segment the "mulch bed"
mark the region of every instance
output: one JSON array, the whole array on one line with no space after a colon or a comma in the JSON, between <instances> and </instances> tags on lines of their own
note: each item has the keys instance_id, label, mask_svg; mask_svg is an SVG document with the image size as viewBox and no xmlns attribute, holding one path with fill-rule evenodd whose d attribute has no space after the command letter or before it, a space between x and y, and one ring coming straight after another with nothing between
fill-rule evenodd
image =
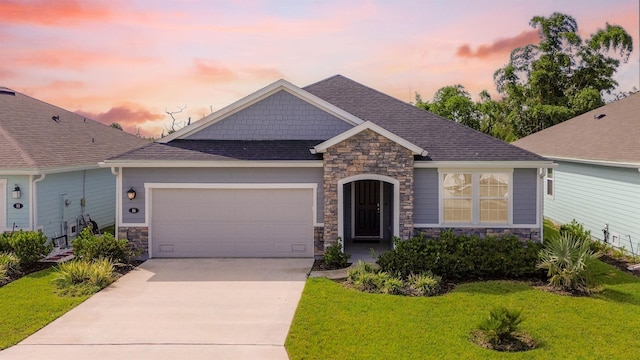
<instances>
[{"instance_id":1,"label":"mulch bed","mask_svg":"<svg viewBox=\"0 0 640 360\"><path fill-rule=\"evenodd\" d=\"M347 263L347 265L343 267L339 267L331 265L325 263L323 259L315 259L311 270L314 271L336 270L340 269L347 268L353 264L351 263Z\"/></svg>"}]
</instances>

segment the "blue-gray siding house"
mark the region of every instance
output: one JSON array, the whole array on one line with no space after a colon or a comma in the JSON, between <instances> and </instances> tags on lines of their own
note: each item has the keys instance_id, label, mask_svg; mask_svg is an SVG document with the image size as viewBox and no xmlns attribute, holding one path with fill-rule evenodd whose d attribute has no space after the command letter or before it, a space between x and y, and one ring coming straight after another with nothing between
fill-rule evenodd
<instances>
[{"instance_id":1,"label":"blue-gray siding house","mask_svg":"<svg viewBox=\"0 0 640 360\"><path fill-rule=\"evenodd\" d=\"M42 230L48 238L67 235L68 241L75 236L81 215L89 215L100 227L115 224L115 192L116 178L109 169L100 168L98 163L108 157L145 145L148 141L91 120L7 88L0 87L0 232L23 230Z\"/></svg>"},{"instance_id":2,"label":"blue-gray siding house","mask_svg":"<svg viewBox=\"0 0 640 360\"><path fill-rule=\"evenodd\" d=\"M542 173L553 163L549 160L413 106L339 75L302 88L282 79L152 144L108 159L101 165L117 174L117 225L119 236L135 242L151 257L309 257L321 255L326 248L341 238L347 253L361 244L375 243L377 248L391 248L393 236L405 239L421 232L433 237L446 230L482 236L512 234L536 241L542 237Z\"/></svg>"},{"instance_id":3,"label":"blue-gray siding house","mask_svg":"<svg viewBox=\"0 0 640 360\"><path fill-rule=\"evenodd\" d=\"M638 254L640 249L640 94L633 94L628 97L611 103L519 140L514 145L542 155L557 162L557 168L548 170L545 180L544 215L554 221L560 223L569 223L574 219L590 231L593 237Z\"/></svg>"}]
</instances>

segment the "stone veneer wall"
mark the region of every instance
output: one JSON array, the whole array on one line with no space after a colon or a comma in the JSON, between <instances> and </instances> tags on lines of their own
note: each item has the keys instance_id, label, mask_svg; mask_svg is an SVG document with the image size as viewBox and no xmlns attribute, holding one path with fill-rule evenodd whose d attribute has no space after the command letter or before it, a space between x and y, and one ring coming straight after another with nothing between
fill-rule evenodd
<instances>
[{"instance_id":1,"label":"stone veneer wall","mask_svg":"<svg viewBox=\"0 0 640 360\"><path fill-rule=\"evenodd\" d=\"M323 238L324 232L324 227L314 227L314 255L322 255L324 252L324 242Z\"/></svg>"},{"instance_id":2,"label":"stone veneer wall","mask_svg":"<svg viewBox=\"0 0 640 360\"><path fill-rule=\"evenodd\" d=\"M148 227L118 227L118 239L127 239L136 249L140 249L141 253L140 258L146 259L149 257L148 240Z\"/></svg>"},{"instance_id":3,"label":"stone veneer wall","mask_svg":"<svg viewBox=\"0 0 640 360\"><path fill-rule=\"evenodd\" d=\"M398 180L400 185L399 236L404 239L409 238L413 233L413 188L414 160L412 152L404 147L371 130L367 129L329 148L323 155L324 173L323 177L324 207L324 248L334 243L338 235L338 190L337 185L339 180L355 175L366 174L384 175Z\"/></svg>"},{"instance_id":4,"label":"stone veneer wall","mask_svg":"<svg viewBox=\"0 0 640 360\"><path fill-rule=\"evenodd\" d=\"M418 228L414 229L414 236L418 236L420 233L424 233L427 238L436 238L440 236L441 232L446 231L453 230L455 235L468 235L477 236L481 238L484 238L488 236L495 236L514 235L523 240L529 240L537 242L541 241L539 228L482 228Z\"/></svg>"}]
</instances>

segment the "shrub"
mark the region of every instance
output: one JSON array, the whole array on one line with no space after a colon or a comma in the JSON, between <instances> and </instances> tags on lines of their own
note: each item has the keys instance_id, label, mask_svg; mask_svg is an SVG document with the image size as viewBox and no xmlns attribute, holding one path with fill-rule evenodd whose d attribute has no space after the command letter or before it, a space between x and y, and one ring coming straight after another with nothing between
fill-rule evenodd
<instances>
[{"instance_id":1,"label":"shrub","mask_svg":"<svg viewBox=\"0 0 640 360\"><path fill-rule=\"evenodd\" d=\"M383 273L378 273L378 277L379 275L384 274L384 280L381 284L380 291L382 293L394 295L399 295L404 294L406 290L405 287L406 286L404 281L398 278L393 277L388 275L389 274Z\"/></svg>"},{"instance_id":2,"label":"shrub","mask_svg":"<svg viewBox=\"0 0 640 360\"><path fill-rule=\"evenodd\" d=\"M409 286L409 290L419 296L433 296L438 294L441 290L441 282L442 278L429 272L417 274L412 274L409 276L407 281Z\"/></svg>"},{"instance_id":3,"label":"shrub","mask_svg":"<svg viewBox=\"0 0 640 360\"><path fill-rule=\"evenodd\" d=\"M343 252L342 247L342 241L339 237L336 242L325 249L323 256L323 260L325 264L331 267L340 268L346 267L351 256L351 255Z\"/></svg>"},{"instance_id":4,"label":"shrub","mask_svg":"<svg viewBox=\"0 0 640 360\"><path fill-rule=\"evenodd\" d=\"M10 243L9 244L10 234L8 233L0 233L0 252L11 252L12 250Z\"/></svg>"},{"instance_id":5,"label":"shrub","mask_svg":"<svg viewBox=\"0 0 640 360\"><path fill-rule=\"evenodd\" d=\"M85 228L78 237L72 242L74 255L80 259L89 261L104 258L109 259L114 262L129 263L136 253L130 249L128 240L124 239L117 240L114 236L108 233L101 235L94 235L89 228Z\"/></svg>"},{"instance_id":6,"label":"shrub","mask_svg":"<svg viewBox=\"0 0 640 360\"><path fill-rule=\"evenodd\" d=\"M489 237L482 239L471 236L455 236L451 231L443 233L438 239L426 239L423 234L406 240L394 239L395 248L380 255L377 261L382 270L396 275L403 279L407 279L411 273L431 272L451 280L459 280L479 278L517 278L537 276L538 272L536 265L541 244L529 241L524 243L515 236L505 236L501 238Z\"/></svg>"},{"instance_id":7,"label":"shrub","mask_svg":"<svg viewBox=\"0 0 640 360\"><path fill-rule=\"evenodd\" d=\"M584 229L583 224L578 223L574 218L571 223L561 225L559 232L560 236L566 235L571 236L577 239L584 239L591 240L591 232Z\"/></svg>"},{"instance_id":8,"label":"shrub","mask_svg":"<svg viewBox=\"0 0 640 360\"><path fill-rule=\"evenodd\" d=\"M20 260L21 265L26 265L34 263L46 256L52 251L53 247L51 243L47 244L47 237L42 232L30 231L23 231L21 230L12 234L9 239L9 244L13 252Z\"/></svg>"},{"instance_id":9,"label":"shrub","mask_svg":"<svg viewBox=\"0 0 640 360\"><path fill-rule=\"evenodd\" d=\"M504 307L499 307L491 310L490 312L490 316L479 325L479 330L485 335L485 340L495 346L515 338L515 336L519 326L523 320L520 310L515 310Z\"/></svg>"},{"instance_id":10,"label":"shrub","mask_svg":"<svg viewBox=\"0 0 640 360\"><path fill-rule=\"evenodd\" d=\"M550 285L564 290L589 292L596 284L596 280L592 272L592 262L602 255L598 252L594 253L590 248L590 240L585 238L578 238L566 233L564 235L553 238L546 242L544 247L540 252L540 261L538 267L546 270Z\"/></svg>"},{"instance_id":11,"label":"shrub","mask_svg":"<svg viewBox=\"0 0 640 360\"><path fill-rule=\"evenodd\" d=\"M18 274L20 270L19 266L20 262L18 257L15 254L7 252L0 252L0 284L2 284L9 280L12 275Z\"/></svg>"},{"instance_id":12,"label":"shrub","mask_svg":"<svg viewBox=\"0 0 640 360\"><path fill-rule=\"evenodd\" d=\"M110 284L115 280L113 263L108 259L98 259L93 261L79 260L68 261L57 266L57 275L54 281L61 295L75 296L90 295L104 288Z\"/></svg>"}]
</instances>

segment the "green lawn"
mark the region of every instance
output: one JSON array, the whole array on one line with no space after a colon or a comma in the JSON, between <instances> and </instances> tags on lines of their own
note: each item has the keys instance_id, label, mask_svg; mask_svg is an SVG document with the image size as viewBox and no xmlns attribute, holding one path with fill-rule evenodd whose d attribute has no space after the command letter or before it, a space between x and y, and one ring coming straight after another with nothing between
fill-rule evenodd
<instances>
[{"instance_id":1,"label":"green lawn","mask_svg":"<svg viewBox=\"0 0 640 360\"><path fill-rule=\"evenodd\" d=\"M535 289L524 283L507 281L496 281L469 283L457 286L455 290L442 296L427 298L414 298L376 294L368 294L345 288L340 284L323 278L310 278L307 282L285 345L292 359L467 359L629 359L640 347L640 280L599 261L596 270L603 275L602 292L590 297L576 297L562 296ZM468 340L469 334L494 306L504 306L522 309L525 319L521 327L542 343L538 349L525 353L504 354L480 348Z\"/></svg>"},{"instance_id":2,"label":"green lawn","mask_svg":"<svg viewBox=\"0 0 640 360\"><path fill-rule=\"evenodd\" d=\"M55 287L52 282L55 276L53 268L52 268L27 275L0 288L0 350L14 345L84 301L89 296L77 297L60 297L55 294Z\"/></svg>"},{"instance_id":3,"label":"green lawn","mask_svg":"<svg viewBox=\"0 0 640 360\"><path fill-rule=\"evenodd\" d=\"M559 230L550 220L546 219L544 219L543 226L544 226L543 233L544 239L545 241L553 237L558 236L559 236Z\"/></svg>"}]
</instances>

